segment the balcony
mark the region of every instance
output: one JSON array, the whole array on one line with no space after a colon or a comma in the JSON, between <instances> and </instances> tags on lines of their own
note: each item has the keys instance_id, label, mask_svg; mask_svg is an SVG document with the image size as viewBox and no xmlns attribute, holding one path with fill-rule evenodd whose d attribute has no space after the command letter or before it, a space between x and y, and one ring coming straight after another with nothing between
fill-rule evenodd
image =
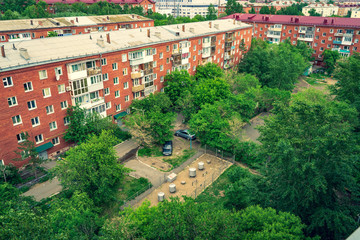
<instances>
[{"instance_id":1,"label":"balcony","mask_svg":"<svg viewBox=\"0 0 360 240\"><path fill-rule=\"evenodd\" d=\"M181 53L189 53L189 47L182 47L181 49Z\"/></svg>"},{"instance_id":2,"label":"balcony","mask_svg":"<svg viewBox=\"0 0 360 240\"><path fill-rule=\"evenodd\" d=\"M94 99L85 101L80 104L80 107L86 109L90 109L101 104L105 104L105 101L103 97L101 97ZM74 100L73 102L75 102Z\"/></svg>"},{"instance_id":3,"label":"balcony","mask_svg":"<svg viewBox=\"0 0 360 240\"><path fill-rule=\"evenodd\" d=\"M225 42L233 43L231 42L235 41L236 37L234 36L229 36L225 38Z\"/></svg>"},{"instance_id":4,"label":"balcony","mask_svg":"<svg viewBox=\"0 0 360 240\"><path fill-rule=\"evenodd\" d=\"M267 36L269 38L276 38L280 39L281 35L279 35L281 34L277 35L273 33L268 33Z\"/></svg>"},{"instance_id":5,"label":"balcony","mask_svg":"<svg viewBox=\"0 0 360 240\"><path fill-rule=\"evenodd\" d=\"M227 63L224 65L224 69L228 69L233 67L234 65L234 63Z\"/></svg>"},{"instance_id":6,"label":"balcony","mask_svg":"<svg viewBox=\"0 0 360 240\"><path fill-rule=\"evenodd\" d=\"M87 75L90 76L101 74L101 69L100 67L97 67L93 68L88 68L87 71Z\"/></svg>"},{"instance_id":7,"label":"balcony","mask_svg":"<svg viewBox=\"0 0 360 240\"><path fill-rule=\"evenodd\" d=\"M189 62L189 58L185 58L181 60L181 63L182 65L190 63Z\"/></svg>"},{"instance_id":8,"label":"balcony","mask_svg":"<svg viewBox=\"0 0 360 240\"><path fill-rule=\"evenodd\" d=\"M346 37L351 37L352 38L354 34L352 33L344 33L343 36Z\"/></svg>"},{"instance_id":9,"label":"balcony","mask_svg":"<svg viewBox=\"0 0 360 240\"><path fill-rule=\"evenodd\" d=\"M177 66L181 64L181 54L179 53L177 54L173 54L172 58L171 59L173 63L173 66Z\"/></svg>"},{"instance_id":10,"label":"balcony","mask_svg":"<svg viewBox=\"0 0 360 240\"><path fill-rule=\"evenodd\" d=\"M304 36L300 36L299 35L298 40L312 42L314 40L313 35L302 35Z\"/></svg>"},{"instance_id":11,"label":"balcony","mask_svg":"<svg viewBox=\"0 0 360 240\"><path fill-rule=\"evenodd\" d=\"M104 89L104 86L102 81L94 84L89 84L89 80L88 82L88 91L91 92L92 92Z\"/></svg>"},{"instance_id":12,"label":"balcony","mask_svg":"<svg viewBox=\"0 0 360 240\"><path fill-rule=\"evenodd\" d=\"M305 34L306 33L306 29L299 29L298 33L299 33L302 34L300 33Z\"/></svg>"},{"instance_id":13,"label":"balcony","mask_svg":"<svg viewBox=\"0 0 360 240\"><path fill-rule=\"evenodd\" d=\"M281 32L282 31L282 27L276 27L272 26L268 29L273 31L277 31Z\"/></svg>"},{"instance_id":14,"label":"balcony","mask_svg":"<svg viewBox=\"0 0 360 240\"><path fill-rule=\"evenodd\" d=\"M342 41L339 41L335 40L334 39L333 44L342 44Z\"/></svg>"},{"instance_id":15,"label":"balcony","mask_svg":"<svg viewBox=\"0 0 360 240\"><path fill-rule=\"evenodd\" d=\"M341 33L338 33L338 32L333 35L335 36L343 36L345 34Z\"/></svg>"},{"instance_id":16,"label":"balcony","mask_svg":"<svg viewBox=\"0 0 360 240\"><path fill-rule=\"evenodd\" d=\"M145 57L130 60L130 65L133 66L134 66L146 63L153 62L153 55L149 55L147 56L143 56Z\"/></svg>"},{"instance_id":17,"label":"balcony","mask_svg":"<svg viewBox=\"0 0 360 240\"><path fill-rule=\"evenodd\" d=\"M155 86L151 86L144 89L144 96L146 96L150 95L150 94L155 92Z\"/></svg>"},{"instance_id":18,"label":"balcony","mask_svg":"<svg viewBox=\"0 0 360 240\"><path fill-rule=\"evenodd\" d=\"M209 48L207 51L204 51L203 49L202 58L207 58L211 57L211 52Z\"/></svg>"},{"instance_id":19,"label":"balcony","mask_svg":"<svg viewBox=\"0 0 360 240\"><path fill-rule=\"evenodd\" d=\"M132 87L132 91L133 93L141 91L143 91L145 87L143 86L145 85L137 85L139 86L134 86Z\"/></svg>"},{"instance_id":20,"label":"balcony","mask_svg":"<svg viewBox=\"0 0 360 240\"><path fill-rule=\"evenodd\" d=\"M68 76L69 80L73 80L83 78L87 78L88 74L87 76L87 71L86 69L84 70L73 72L69 71Z\"/></svg>"},{"instance_id":21,"label":"balcony","mask_svg":"<svg viewBox=\"0 0 360 240\"><path fill-rule=\"evenodd\" d=\"M210 41L206 42L204 43L203 41L202 45L202 48L207 48L211 46L211 42Z\"/></svg>"},{"instance_id":22,"label":"balcony","mask_svg":"<svg viewBox=\"0 0 360 240\"><path fill-rule=\"evenodd\" d=\"M225 54L224 56L224 60L229 60L234 58L234 55L232 54Z\"/></svg>"},{"instance_id":23,"label":"balcony","mask_svg":"<svg viewBox=\"0 0 360 240\"><path fill-rule=\"evenodd\" d=\"M350 52L350 50L340 49L339 52L341 53L345 53L349 54Z\"/></svg>"},{"instance_id":24,"label":"balcony","mask_svg":"<svg viewBox=\"0 0 360 240\"><path fill-rule=\"evenodd\" d=\"M149 69L144 69L143 72L144 74L143 75L145 76L153 73L153 68L147 68Z\"/></svg>"},{"instance_id":25,"label":"balcony","mask_svg":"<svg viewBox=\"0 0 360 240\"><path fill-rule=\"evenodd\" d=\"M140 78L144 76L144 72L142 70L138 70L140 71L131 72L131 79L135 79Z\"/></svg>"}]
</instances>

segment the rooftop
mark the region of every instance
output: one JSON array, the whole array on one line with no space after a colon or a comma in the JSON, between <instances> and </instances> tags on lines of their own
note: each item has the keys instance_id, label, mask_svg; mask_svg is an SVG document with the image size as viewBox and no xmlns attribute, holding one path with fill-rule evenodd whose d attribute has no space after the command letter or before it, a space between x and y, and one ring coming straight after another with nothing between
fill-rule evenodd
<instances>
[{"instance_id":1,"label":"rooftop","mask_svg":"<svg viewBox=\"0 0 360 240\"><path fill-rule=\"evenodd\" d=\"M65 17L53 18L24 19L12 20L6 20L0 21L0 32L3 31L25 30L32 29L41 29L62 27L73 26L85 26L92 25L113 23L126 22L130 22L142 20L152 20L150 19L139 15L131 14L125 14L121 15L113 15L91 16Z\"/></svg>"},{"instance_id":2,"label":"rooftop","mask_svg":"<svg viewBox=\"0 0 360 240\"><path fill-rule=\"evenodd\" d=\"M236 13L238 14L234 14L221 18L224 19L235 19L239 21L250 22L274 23L281 24L309 25L342 27L356 28L360 28L360 18L352 18L330 17L319 17L307 16L285 15L278 15L256 14L240 14Z\"/></svg>"},{"instance_id":3,"label":"rooftop","mask_svg":"<svg viewBox=\"0 0 360 240\"><path fill-rule=\"evenodd\" d=\"M58 2L61 3L68 4L72 4L78 2L82 2L87 4L91 4L102 1L104 0L43 0L48 4L54 4ZM145 0L106 0L107 2L117 4L136 4L140 3ZM154 4L156 3L152 0L147 0L150 2Z\"/></svg>"},{"instance_id":4,"label":"rooftop","mask_svg":"<svg viewBox=\"0 0 360 240\"><path fill-rule=\"evenodd\" d=\"M0 72L8 70L19 69L43 64L47 63L56 62L88 56L94 56L110 52L149 46L160 43L165 42L182 40L186 40L193 37L219 33L251 27L251 25L228 19L226 20L219 20L173 25L134 29L114 31L106 33L98 33L38 39L30 41L24 41L15 43L15 49L13 49L13 43L4 43L5 54L5 58L0 55ZM104 44L102 47L96 42L102 37ZM20 56L20 50L25 51L22 49L26 49L25 57ZM107 42L107 34L109 34L111 43ZM184 24L185 32L181 31ZM150 37L146 36L150 30ZM210 21L212 26L210 29Z\"/></svg>"}]
</instances>

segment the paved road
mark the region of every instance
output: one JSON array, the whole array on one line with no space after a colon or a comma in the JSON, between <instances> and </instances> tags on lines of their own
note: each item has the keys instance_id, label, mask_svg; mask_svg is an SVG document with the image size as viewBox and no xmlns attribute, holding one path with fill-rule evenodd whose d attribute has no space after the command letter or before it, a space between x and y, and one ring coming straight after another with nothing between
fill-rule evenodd
<instances>
[{"instance_id":1,"label":"paved road","mask_svg":"<svg viewBox=\"0 0 360 240\"><path fill-rule=\"evenodd\" d=\"M35 185L28 191L22 194L25 196L33 196L37 202L43 199L51 196L58 193L62 190L62 187L59 182L57 178L52 179L54 180L43 182L45 183L40 183Z\"/></svg>"},{"instance_id":2,"label":"paved road","mask_svg":"<svg viewBox=\"0 0 360 240\"><path fill-rule=\"evenodd\" d=\"M122 158L131 151L137 148L139 145L138 143L131 139L126 141L125 141L115 146L114 147L115 150L118 157L118 158Z\"/></svg>"},{"instance_id":3,"label":"paved road","mask_svg":"<svg viewBox=\"0 0 360 240\"><path fill-rule=\"evenodd\" d=\"M166 173L160 171L145 164L134 158L130 160L129 160L124 163L125 167L126 167L136 171L131 173L129 175L137 178L142 177L149 179L150 182L154 185L158 185L163 180L166 175Z\"/></svg>"},{"instance_id":4,"label":"paved road","mask_svg":"<svg viewBox=\"0 0 360 240\"><path fill-rule=\"evenodd\" d=\"M261 143L257 140L260 135L259 131L255 128L258 126L264 125L264 121L263 119L264 117L270 115L268 114L270 113L266 112L258 115L252 119L250 121L250 125L249 123L244 126L243 129L245 134L244 135L245 140L250 140L257 143Z\"/></svg>"}]
</instances>

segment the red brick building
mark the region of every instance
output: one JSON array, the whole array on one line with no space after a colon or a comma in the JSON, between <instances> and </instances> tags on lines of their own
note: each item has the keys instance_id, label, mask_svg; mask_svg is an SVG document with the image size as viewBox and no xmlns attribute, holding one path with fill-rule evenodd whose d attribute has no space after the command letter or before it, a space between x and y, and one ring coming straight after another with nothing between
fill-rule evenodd
<instances>
[{"instance_id":1,"label":"red brick building","mask_svg":"<svg viewBox=\"0 0 360 240\"><path fill-rule=\"evenodd\" d=\"M0 44L3 42L15 42L48 37L49 32L56 32L58 36L65 36L81 34L88 34L97 32L118 31L137 28L152 27L154 26L154 20L141 16L133 14L125 14L123 15L88 16L54 18L7 20L0 21Z\"/></svg>"},{"instance_id":2,"label":"red brick building","mask_svg":"<svg viewBox=\"0 0 360 240\"><path fill-rule=\"evenodd\" d=\"M239 21L253 25L253 37L262 39L274 43L284 42L288 38L292 44L296 44L298 40L306 42L310 47L314 49L314 56L316 61L321 61L323 50L328 49L338 51L343 56L348 56L355 52L359 52L360 48L360 19L348 18L326 17L299 16L281 15L240 14L239 14L234 14L223 18L226 19L235 19Z\"/></svg>"},{"instance_id":3,"label":"red brick building","mask_svg":"<svg viewBox=\"0 0 360 240\"><path fill-rule=\"evenodd\" d=\"M197 66L209 62L213 62L225 69L229 68L238 63L251 44L252 29L250 25L231 20L216 20L208 22L201 22L121 31L115 31L108 33L95 33L90 35L78 35L61 38L36 39L19 43L5 43L1 46L0 67L0 78L2 82L0 89L2 115L0 117L0 160L5 164L12 163L18 167L22 166L25 162L15 162L11 160L17 156L14 152L23 139L22 132L28 132L40 155L44 157L51 157L61 152L70 145L64 141L63 136L69 122L66 116L66 107L78 103L84 108L104 116L110 116L115 120L121 122L121 117L125 115L133 99L140 99L154 92L163 91L165 75L176 69L187 69L190 74L194 74Z\"/></svg>"},{"instance_id":4,"label":"red brick building","mask_svg":"<svg viewBox=\"0 0 360 240\"><path fill-rule=\"evenodd\" d=\"M122 6L126 4L130 7L140 6L143 7L145 13L146 12L150 9L154 12L155 12L155 2L152 0L107 0L107 2L112 3L119 5L123 5ZM49 6L49 8L50 12L54 12L53 4L57 3L70 4L70 5L77 2L82 2L88 4L86 5L90 5L97 2L104 1L102 0L44 0Z\"/></svg>"}]
</instances>

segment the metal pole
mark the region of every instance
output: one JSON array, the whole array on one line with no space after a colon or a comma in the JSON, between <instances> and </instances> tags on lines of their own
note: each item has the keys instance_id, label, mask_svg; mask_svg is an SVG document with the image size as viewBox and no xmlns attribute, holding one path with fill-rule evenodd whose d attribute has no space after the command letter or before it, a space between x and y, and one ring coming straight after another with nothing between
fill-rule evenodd
<instances>
[{"instance_id":1,"label":"metal pole","mask_svg":"<svg viewBox=\"0 0 360 240\"><path fill-rule=\"evenodd\" d=\"M192 148L192 139L190 137L190 151Z\"/></svg>"}]
</instances>

